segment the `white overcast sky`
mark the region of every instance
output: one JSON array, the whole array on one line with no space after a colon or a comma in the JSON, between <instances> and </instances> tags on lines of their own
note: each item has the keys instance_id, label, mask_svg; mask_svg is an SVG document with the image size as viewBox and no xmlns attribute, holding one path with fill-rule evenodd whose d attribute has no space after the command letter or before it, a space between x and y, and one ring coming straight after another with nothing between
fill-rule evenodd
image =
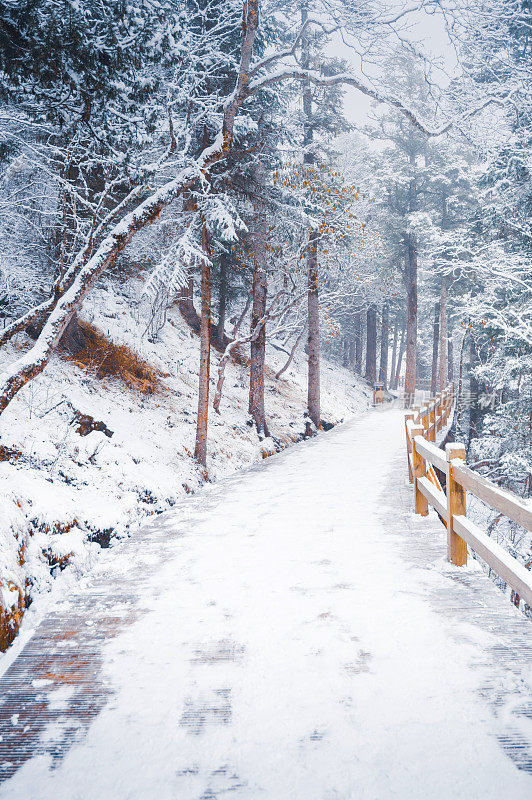
<instances>
[{"instance_id":1,"label":"white overcast sky","mask_svg":"<svg viewBox=\"0 0 532 800\"><path fill-rule=\"evenodd\" d=\"M446 32L444 22L440 13L429 14L421 11L414 14L409 15L409 30L402 34L414 43L420 51L432 58L441 59L445 71L435 70L432 75L433 79L442 86L446 85L448 81L448 75L456 71L457 65L454 51ZM345 93L344 104L347 119L357 125L363 125L367 120L373 104L371 100L356 90L347 88ZM337 37L330 49L330 54L344 59L349 63L353 64L356 72L358 72L358 60L355 61L352 50ZM389 2L390 11L398 7L397 3Z\"/></svg>"}]
</instances>

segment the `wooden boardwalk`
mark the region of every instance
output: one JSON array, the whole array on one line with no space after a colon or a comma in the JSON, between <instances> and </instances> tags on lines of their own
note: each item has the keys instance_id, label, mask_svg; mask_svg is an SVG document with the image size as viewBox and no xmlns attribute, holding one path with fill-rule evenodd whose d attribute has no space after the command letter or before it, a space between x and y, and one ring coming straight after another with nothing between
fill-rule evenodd
<instances>
[{"instance_id":1,"label":"wooden boardwalk","mask_svg":"<svg viewBox=\"0 0 532 800\"><path fill-rule=\"evenodd\" d=\"M165 561L168 532L163 524L154 529L150 526L122 544L120 548L130 561L131 571L112 579L106 574L83 581L83 587L63 601L39 624L34 634L0 680L0 784L11 777L28 758L47 753L57 763L75 743L82 740L89 725L107 703L113 690L102 673L102 644L115 637L138 618L140 600L148 579Z\"/></svg>"},{"instance_id":2,"label":"wooden boardwalk","mask_svg":"<svg viewBox=\"0 0 532 800\"><path fill-rule=\"evenodd\" d=\"M179 664L175 681L188 680L190 689L214 662L229 670L227 682L212 689L217 701L185 699L175 725L198 743L197 752L188 768L174 771L173 780L204 781L202 791L172 788L155 795L123 788L114 794L92 788L88 771L86 791L75 795L83 799L177 797L181 800L225 797L230 790L238 798L264 797L268 800L284 800L289 797L322 800L326 796L317 783L314 795L305 782L313 773L301 772L301 793L277 794L270 790L252 786L251 779L223 765L203 775L202 759L209 750L209 720L230 730L235 714L230 703L246 662L253 664L253 641L246 642L228 627L242 606L235 600L211 643L193 644L190 631L197 603L203 604L197 626L202 627L213 603L208 592L223 598L251 558L266 558L269 537L273 537L284 514L294 522L305 517L297 504L298 484L292 489L280 479L272 501L267 496L273 477L284 470L290 476L301 474L306 459L318 458L322 471L329 455L357 453L354 446L361 428L351 424L271 460L242 476L235 476L210 488L205 495L185 499L179 508L155 521L131 539L109 551L75 593L60 603L42 622L0 681L0 797L34 800L67 794L47 794L36 778L22 779L25 764L38 758L60 777L69 752L85 748L93 723L105 713L113 715L113 709L127 697L117 684L117 673L110 670L109 642L127 642L112 652L116 661L133 647L133 659L148 655L160 681L166 681L164 657ZM338 615L327 607L335 597L342 598L338 609L345 608L346 619L330 641L346 646L348 628L361 622L365 607L370 617L376 596L382 592L378 573L373 584L366 575L361 583L351 586L341 575L352 573L364 557L370 565L390 549L402 564L406 579L382 606L389 609L392 639L393 626L404 622L399 615L403 596L429 614L451 647L470 653L474 700L489 709L495 737L516 767L516 784L508 795L515 799L530 796L517 774L532 775L532 700L525 676L532 667L532 624L514 609L482 572L442 566L445 553L445 532L436 518L420 519L411 514L412 497L406 474L403 447L403 422L400 410L372 414L373 436L381 436L381 451L389 447L392 458L383 468L391 471L381 496L367 499L378 506L380 550L372 551L370 538L375 522L364 523L361 554L344 551L349 539L350 509L339 513L338 533L332 541L324 526L327 519L335 530L335 497L331 497L317 515L311 549L305 553L305 531L298 531L292 550L286 547L288 598L294 597L304 620L296 630L307 630L305 602L313 609L325 602L322 613L316 615L316 641L333 636L325 626ZM209 587L209 565L201 563L221 536L217 530L206 538L191 535L191 531L210 530L208 521L220 514L229 521L236 515L235 497L246 491L257 508L257 515L268 514L272 502L278 516L245 535L267 537L256 555L245 538L226 586ZM206 570L206 590L180 609L180 618L187 621L182 634L172 626L173 643L157 667L158 653L134 652L136 634L144 628L157 627L152 607L158 595L179 598ZM379 670L372 666L371 651L357 645L356 657L344 666L342 681L356 685L363 678L378 690ZM245 603L262 603L265 584L252 595L253 581L247 578L242 590ZM331 475L329 490L345 491L352 479L338 466L338 475ZM316 725L307 746L325 747L327 727ZM462 794L428 793L425 785L411 784L419 789L408 797L458 797ZM312 649L301 657L313 675L313 658L322 658L321 651ZM339 573L329 588L317 587L325 570ZM190 548L200 549L192 573L185 568ZM298 568L308 574L311 587L295 585ZM416 744L422 758L426 746L429 758L438 758L429 741ZM390 435L379 422L386 419L397 441L394 448L387 444ZM383 795L369 788L359 796L373 798L392 796L386 788ZM335 764L336 755L330 755L332 771L342 772L349 760ZM439 677L434 676L434 689L427 687L426 698L441 690ZM294 640L290 630L280 642L280 653ZM181 664L188 663L191 677L179 678ZM175 743L176 753L191 746L182 738ZM337 797L348 798L360 795L337 788ZM392 720L385 718L383 733L389 737ZM277 559L270 579L275 584L275 570L285 572ZM283 512L282 502L297 505L289 511ZM282 603L284 588L273 586ZM124 659L123 671L131 670L132 661ZM462 764L463 776L476 766ZM309 507L308 495L303 496L301 509ZM475 799L502 795L479 793ZM234 548L238 538L230 538L228 548ZM136 716L133 706L123 719ZM143 693L152 689L139 682ZM239 529L238 517L234 523L236 537ZM362 500L354 496L352 502L359 506ZM215 553L210 568L218 566ZM378 719L366 723L378 728ZM268 663L277 667L274 654ZM153 687L156 705L159 690ZM300 767L294 764L295 781ZM133 760L131 770L141 769ZM358 773L349 778L356 785ZM96 758L97 744L90 747ZM407 634L415 641L415 630ZM361 733L353 727L353 738ZM368 436L367 451L373 447ZM290 575L293 562L296 576ZM442 667L452 671L452 663ZM269 679L259 670L262 680ZM241 630L250 630L247 622Z\"/></svg>"}]
</instances>

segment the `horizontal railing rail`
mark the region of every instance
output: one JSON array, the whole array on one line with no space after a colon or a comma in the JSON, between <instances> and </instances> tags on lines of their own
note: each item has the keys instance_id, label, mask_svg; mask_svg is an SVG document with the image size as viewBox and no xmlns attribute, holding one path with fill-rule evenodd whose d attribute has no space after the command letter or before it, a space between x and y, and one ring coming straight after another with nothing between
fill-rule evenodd
<instances>
[{"instance_id":1,"label":"horizontal railing rail","mask_svg":"<svg viewBox=\"0 0 532 800\"><path fill-rule=\"evenodd\" d=\"M435 444L438 434L446 425L453 407L453 386L449 387L421 408L415 408L405 414L405 423L409 477L414 486L414 498L415 512L424 516L428 514L429 505L436 510L447 529L447 555L450 562L458 566L467 565L467 551L468 545L516 594L516 602L521 598L532 607L532 574L522 564L466 516L466 492L468 491L490 507L532 532L532 503L502 489L465 465L465 449L463 444L447 444L444 452ZM445 474L445 492L441 486L433 468Z\"/></svg>"}]
</instances>

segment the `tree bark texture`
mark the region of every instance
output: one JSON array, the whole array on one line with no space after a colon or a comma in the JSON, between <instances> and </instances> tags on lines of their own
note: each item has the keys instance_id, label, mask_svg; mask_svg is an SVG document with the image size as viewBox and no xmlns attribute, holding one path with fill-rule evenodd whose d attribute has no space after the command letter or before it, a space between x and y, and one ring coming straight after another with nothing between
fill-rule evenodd
<instances>
[{"instance_id":1,"label":"tree bark texture","mask_svg":"<svg viewBox=\"0 0 532 800\"><path fill-rule=\"evenodd\" d=\"M201 271L201 316L200 339L200 355L198 403L195 450L194 455L197 462L206 469L207 447L208 417L210 358L210 326L211 304L211 279L210 256L210 235L205 222L202 228L202 244L205 257L202 262Z\"/></svg>"},{"instance_id":2,"label":"tree bark texture","mask_svg":"<svg viewBox=\"0 0 532 800\"><path fill-rule=\"evenodd\" d=\"M308 391L307 400L309 417L317 428L321 428L320 389L320 348L318 270L317 240L315 234L310 233L307 257L308 279Z\"/></svg>"},{"instance_id":3,"label":"tree bark texture","mask_svg":"<svg viewBox=\"0 0 532 800\"><path fill-rule=\"evenodd\" d=\"M345 336L342 343L342 363L345 368L348 368L349 364L349 346L350 348L349 337Z\"/></svg>"},{"instance_id":4,"label":"tree bark texture","mask_svg":"<svg viewBox=\"0 0 532 800\"><path fill-rule=\"evenodd\" d=\"M404 404L406 408L410 408L414 403L416 386L417 364L417 248L416 237L409 232L406 236L405 282L407 297L407 322L406 345L406 358Z\"/></svg>"},{"instance_id":5,"label":"tree bark texture","mask_svg":"<svg viewBox=\"0 0 532 800\"><path fill-rule=\"evenodd\" d=\"M445 277L443 276L441 286L440 311L439 333L440 343L439 352L440 350L439 381L439 391L443 392L447 383L447 290Z\"/></svg>"},{"instance_id":6,"label":"tree bark texture","mask_svg":"<svg viewBox=\"0 0 532 800\"><path fill-rule=\"evenodd\" d=\"M69 351L72 355L76 355L82 351L87 345L86 337L80 327L77 313L74 313L71 318L64 332L60 343L62 348L64 348Z\"/></svg>"},{"instance_id":7,"label":"tree bark texture","mask_svg":"<svg viewBox=\"0 0 532 800\"><path fill-rule=\"evenodd\" d=\"M381 337L380 358L379 381L383 383L385 390L387 387L388 360L389 344L389 312L387 304L384 304L382 311L381 324Z\"/></svg>"},{"instance_id":8,"label":"tree bark texture","mask_svg":"<svg viewBox=\"0 0 532 800\"><path fill-rule=\"evenodd\" d=\"M355 364L355 340L352 335L349 340L348 364L350 369L354 370Z\"/></svg>"},{"instance_id":9,"label":"tree bark texture","mask_svg":"<svg viewBox=\"0 0 532 800\"><path fill-rule=\"evenodd\" d=\"M399 326L399 314L396 314L394 325L393 341L392 350L392 357L390 371L389 384L390 388L394 389L394 380L396 367L397 351L398 342Z\"/></svg>"},{"instance_id":10,"label":"tree bark texture","mask_svg":"<svg viewBox=\"0 0 532 800\"><path fill-rule=\"evenodd\" d=\"M266 210L262 198L254 199L253 242L253 276L251 326L252 333L261 319L265 316L267 296L267 276L266 267L267 227ZM264 377L266 334L266 324L262 324L258 334L251 344L250 380L249 395L249 413L253 417L258 433L264 433L267 437L269 433L266 422L264 398ZM257 190L261 192L261 185Z\"/></svg>"},{"instance_id":11,"label":"tree bark texture","mask_svg":"<svg viewBox=\"0 0 532 800\"><path fill-rule=\"evenodd\" d=\"M405 325L403 324L401 331L401 336L398 357L396 370L393 382L393 387L395 390L398 388L401 371L402 363L405 350Z\"/></svg>"},{"instance_id":12,"label":"tree bark texture","mask_svg":"<svg viewBox=\"0 0 532 800\"><path fill-rule=\"evenodd\" d=\"M377 342L376 307L370 306L367 311L367 326L366 349L366 363L365 376L367 381L373 386L376 381L376 364Z\"/></svg>"},{"instance_id":13,"label":"tree bark texture","mask_svg":"<svg viewBox=\"0 0 532 800\"><path fill-rule=\"evenodd\" d=\"M479 403L479 392L478 381L475 373L475 369L477 365L477 359L476 344L473 332L470 333L469 387L469 426L468 441L470 445L472 439L476 438L480 435L481 417L481 411Z\"/></svg>"},{"instance_id":14,"label":"tree bark texture","mask_svg":"<svg viewBox=\"0 0 532 800\"><path fill-rule=\"evenodd\" d=\"M319 312L318 267L318 240L317 235L313 230L309 230L309 237L306 260L307 266L308 293L307 298L308 322L308 338L307 342L308 362L307 410L310 419L317 428L321 428L320 387L320 341ZM304 151L303 160L306 165L314 164L314 155L311 148L313 139L312 116L312 92L310 82L306 80L303 85L304 145ZM302 47L301 60L303 69L308 69L310 65L310 57L309 38L306 33L302 39ZM306 0L301 1L301 21L303 25L308 20L308 5Z\"/></svg>"},{"instance_id":15,"label":"tree bark texture","mask_svg":"<svg viewBox=\"0 0 532 800\"><path fill-rule=\"evenodd\" d=\"M107 216L97 228L88 244L78 254L58 285L54 287L53 297L26 314L26 324L32 319L43 317L43 327L33 348L8 367L0 376L0 415L23 387L43 371L57 347L73 313L77 311L90 290L106 268L110 266L137 232L159 217L160 212L181 195L197 184L199 173L205 173L230 150L233 141L234 123L239 109L247 98L253 47L259 23L259 0L247 0L243 9L240 60L234 89L224 107L220 132L211 145L203 150L193 166L162 186L127 214L128 204L142 197L146 186L138 186L120 203ZM20 328L20 320L14 323L4 335L10 337ZM94 244L99 238L101 242L93 254ZM114 226L116 218L124 214L119 222Z\"/></svg>"},{"instance_id":16,"label":"tree bark texture","mask_svg":"<svg viewBox=\"0 0 532 800\"><path fill-rule=\"evenodd\" d=\"M357 374L362 375L363 363L364 331L365 331L364 318L364 312L359 310L356 314L355 326L355 370Z\"/></svg>"},{"instance_id":17,"label":"tree bark texture","mask_svg":"<svg viewBox=\"0 0 532 800\"><path fill-rule=\"evenodd\" d=\"M468 334L465 330L461 343L459 359L459 372L458 387L456 395L457 399L456 404L456 425L457 435L459 438L463 438L463 429L462 425L463 421L463 372L465 345Z\"/></svg>"},{"instance_id":18,"label":"tree bark texture","mask_svg":"<svg viewBox=\"0 0 532 800\"><path fill-rule=\"evenodd\" d=\"M218 341L222 342L224 338L226 313L227 293L228 286L227 277L227 264L228 256L226 253L222 253L220 257L220 278L219 285L218 308L217 336Z\"/></svg>"},{"instance_id":19,"label":"tree bark texture","mask_svg":"<svg viewBox=\"0 0 532 800\"><path fill-rule=\"evenodd\" d=\"M430 392L431 397L435 396L437 390L438 376L438 359L439 337L440 309L439 303L436 301L434 309L433 334L432 361L431 381Z\"/></svg>"},{"instance_id":20,"label":"tree bark texture","mask_svg":"<svg viewBox=\"0 0 532 800\"><path fill-rule=\"evenodd\" d=\"M454 367L453 358L454 360L453 346L452 329L450 326L448 333L448 356L447 360L448 372L448 383L451 384L454 382Z\"/></svg>"}]
</instances>

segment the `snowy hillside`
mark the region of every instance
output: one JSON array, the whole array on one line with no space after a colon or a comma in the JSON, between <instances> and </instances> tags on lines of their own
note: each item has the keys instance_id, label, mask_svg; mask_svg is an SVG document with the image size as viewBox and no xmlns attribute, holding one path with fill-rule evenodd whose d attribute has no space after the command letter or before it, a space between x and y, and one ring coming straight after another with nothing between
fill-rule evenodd
<instances>
[{"instance_id":1,"label":"snowy hillside","mask_svg":"<svg viewBox=\"0 0 532 800\"><path fill-rule=\"evenodd\" d=\"M21 392L2 417L2 446L12 449L11 459L0 464L1 515L0 519L1 579L4 608L11 609L26 595L32 600L49 591L54 578L61 574L63 582L75 581L90 567L101 547L130 534L149 516L169 509L184 493L195 492L205 479L193 459L199 341L174 307L156 343L145 337L146 319L133 301L139 294L137 283L126 286L95 290L85 304L80 318L113 342L131 349L151 367L151 381L96 378L99 356L92 351L93 363L77 362L64 353L55 356L44 373ZM208 480L213 480L241 469L301 438L305 430L306 384L306 358L302 353L278 381L273 377L287 356L269 347L266 376L266 405L272 437L261 441L247 419L248 369L231 361L227 368L220 416L210 410ZM322 419L332 423L358 415L368 407L369 391L365 383L344 368L324 362L322 366ZM15 347L26 347L29 342L2 348L2 365L13 359ZM220 355L212 351L211 384L214 389ZM88 419L103 428L86 433Z\"/></svg>"}]
</instances>

